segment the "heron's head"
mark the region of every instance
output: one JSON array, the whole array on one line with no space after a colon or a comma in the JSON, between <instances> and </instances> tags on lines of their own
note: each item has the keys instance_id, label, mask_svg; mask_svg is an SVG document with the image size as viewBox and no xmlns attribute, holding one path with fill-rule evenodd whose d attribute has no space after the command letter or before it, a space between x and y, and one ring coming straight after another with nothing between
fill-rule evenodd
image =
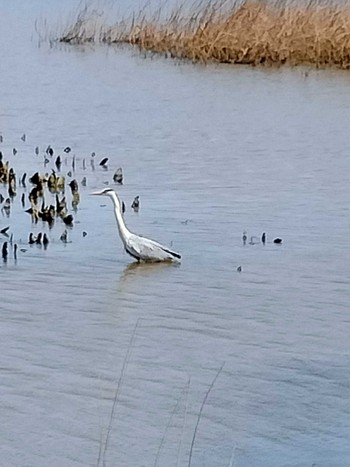
<instances>
[{"instance_id":1,"label":"heron's head","mask_svg":"<svg viewBox=\"0 0 350 467\"><path fill-rule=\"evenodd\" d=\"M92 194L90 195L107 196L112 196L113 192L114 194L115 192L114 190L110 188L107 188L100 191L90 193Z\"/></svg>"}]
</instances>

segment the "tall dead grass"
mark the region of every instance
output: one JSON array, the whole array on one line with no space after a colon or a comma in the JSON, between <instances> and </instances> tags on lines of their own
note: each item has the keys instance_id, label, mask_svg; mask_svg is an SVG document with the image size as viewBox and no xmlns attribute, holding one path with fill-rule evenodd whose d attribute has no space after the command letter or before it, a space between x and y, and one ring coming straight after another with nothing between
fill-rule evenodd
<instances>
[{"instance_id":1,"label":"tall dead grass","mask_svg":"<svg viewBox=\"0 0 350 467\"><path fill-rule=\"evenodd\" d=\"M78 17L76 22L61 35L60 42L82 44L89 42L113 44L131 44L142 50L180 59L202 62L214 61L224 63L259 65L314 65L318 67L333 66L350 69L350 7L320 3L312 0L307 4L286 3L281 1L273 3L255 0L234 1L229 4L226 0L200 2L190 12L182 6L165 16L160 9L152 15L147 15L144 11L130 18L108 26L101 21L101 16L97 17L86 12Z\"/></svg>"}]
</instances>

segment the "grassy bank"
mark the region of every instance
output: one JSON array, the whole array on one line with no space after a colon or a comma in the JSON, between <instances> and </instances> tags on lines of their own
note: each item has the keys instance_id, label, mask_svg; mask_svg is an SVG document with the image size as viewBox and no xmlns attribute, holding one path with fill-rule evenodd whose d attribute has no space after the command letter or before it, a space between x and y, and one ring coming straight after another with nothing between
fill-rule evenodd
<instances>
[{"instance_id":1,"label":"grassy bank","mask_svg":"<svg viewBox=\"0 0 350 467\"><path fill-rule=\"evenodd\" d=\"M118 44L130 44L137 47L142 51L147 51L175 58L201 62L215 61L217 62L256 65L313 65L318 67L333 66L345 69L350 69L350 7L319 4L315 0L303 5L280 2L274 3L248 0L230 3L221 0L218 2L200 3L190 11L180 6L166 16L160 10L152 15L141 12L126 20L107 26L101 16L86 10L78 15L75 22L63 32L60 38L61 42L73 44L95 43Z\"/></svg>"}]
</instances>

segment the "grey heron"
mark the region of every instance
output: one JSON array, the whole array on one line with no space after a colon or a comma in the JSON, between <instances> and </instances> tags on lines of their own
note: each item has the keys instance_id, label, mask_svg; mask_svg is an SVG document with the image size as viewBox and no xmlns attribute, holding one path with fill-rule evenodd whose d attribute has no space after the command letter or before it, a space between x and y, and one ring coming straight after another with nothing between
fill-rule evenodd
<instances>
[{"instance_id":1,"label":"grey heron","mask_svg":"<svg viewBox=\"0 0 350 467\"><path fill-rule=\"evenodd\" d=\"M177 261L181 260L181 255L178 253L159 243L145 237L134 234L128 229L124 221L122 213L122 204L116 192L112 188L108 188L101 191L90 193L94 195L107 196L112 200L114 206L114 210L118 228L118 231L126 252L138 261L152 262L171 261Z\"/></svg>"}]
</instances>

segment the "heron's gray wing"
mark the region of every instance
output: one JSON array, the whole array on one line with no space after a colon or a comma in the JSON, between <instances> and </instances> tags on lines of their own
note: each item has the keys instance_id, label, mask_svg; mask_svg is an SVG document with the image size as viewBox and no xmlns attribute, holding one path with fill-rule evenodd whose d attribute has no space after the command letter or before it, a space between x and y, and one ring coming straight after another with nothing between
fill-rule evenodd
<instances>
[{"instance_id":1,"label":"heron's gray wing","mask_svg":"<svg viewBox=\"0 0 350 467\"><path fill-rule=\"evenodd\" d=\"M129 238L127 244L127 248L132 255L138 257L144 261L159 260L159 261L166 260L170 260L176 257L180 257L180 256L158 243L152 240L148 239L144 237L134 235Z\"/></svg>"}]
</instances>

